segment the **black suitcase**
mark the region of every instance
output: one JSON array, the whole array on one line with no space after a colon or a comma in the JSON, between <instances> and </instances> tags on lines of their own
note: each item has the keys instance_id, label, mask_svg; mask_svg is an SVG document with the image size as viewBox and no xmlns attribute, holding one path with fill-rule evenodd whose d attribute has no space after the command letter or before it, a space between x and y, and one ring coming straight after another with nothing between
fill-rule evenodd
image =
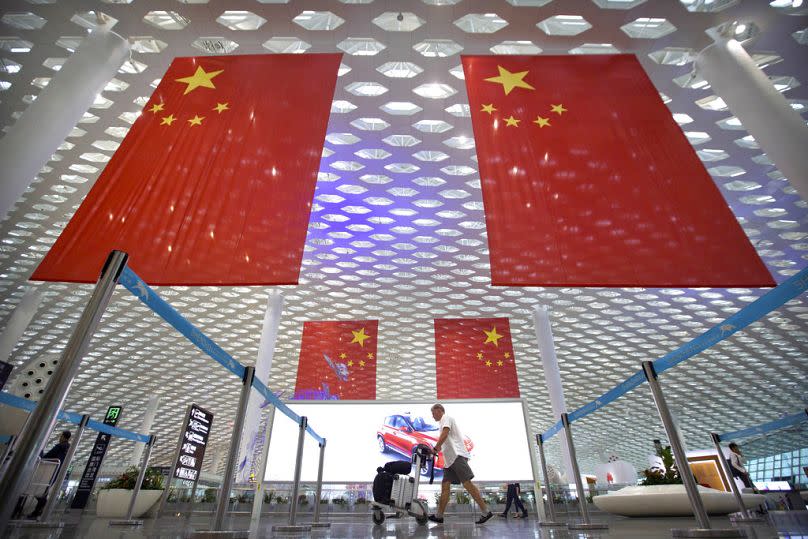
<instances>
[{"instance_id":1,"label":"black suitcase","mask_svg":"<svg viewBox=\"0 0 808 539\"><path fill-rule=\"evenodd\" d=\"M374 479L373 486L373 493L374 501L383 504L391 504L391 496L394 479L394 474L387 472L384 468L380 467L376 469L378 473Z\"/></svg>"},{"instance_id":2,"label":"black suitcase","mask_svg":"<svg viewBox=\"0 0 808 539\"><path fill-rule=\"evenodd\" d=\"M409 475L411 471L412 467L412 463L404 461L392 461L385 464L383 469L387 472L392 474L405 475Z\"/></svg>"}]
</instances>

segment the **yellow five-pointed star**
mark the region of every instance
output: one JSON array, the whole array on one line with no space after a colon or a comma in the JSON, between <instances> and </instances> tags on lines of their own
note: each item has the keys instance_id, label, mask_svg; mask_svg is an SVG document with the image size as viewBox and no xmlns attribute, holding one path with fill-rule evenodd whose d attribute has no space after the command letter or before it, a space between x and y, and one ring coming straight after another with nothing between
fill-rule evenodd
<instances>
[{"instance_id":1,"label":"yellow five-pointed star","mask_svg":"<svg viewBox=\"0 0 808 539\"><path fill-rule=\"evenodd\" d=\"M347 354L343 353L341 353L339 357L341 358L339 359L345 359L347 356Z\"/></svg>"},{"instance_id":2,"label":"yellow five-pointed star","mask_svg":"<svg viewBox=\"0 0 808 539\"><path fill-rule=\"evenodd\" d=\"M493 363L489 360L488 359L485 363L486 366L490 367L492 364Z\"/></svg>"},{"instance_id":3,"label":"yellow five-pointed star","mask_svg":"<svg viewBox=\"0 0 808 539\"><path fill-rule=\"evenodd\" d=\"M481 360L483 359L483 353L479 352L477 354L477 358Z\"/></svg>"},{"instance_id":4,"label":"yellow five-pointed star","mask_svg":"<svg viewBox=\"0 0 808 539\"><path fill-rule=\"evenodd\" d=\"M499 76L485 79L487 81L502 84L506 95L507 95L515 88L523 88L531 90L534 90L535 88L523 80L528 71L512 73L500 66L498 66Z\"/></svg>"},{"instance_id":5,"label":"yellow five-pointed star","mask_svg":"<svg viewBox=\"0 0 808 539\"><path fill-rule=\"evenodd\" d=\"M493 114L491 113L498 110L493 106L493 104L483 104L482 107L481 112L485 112L489 114Z\"/></svg>"},{"instance_id":6,"label":"yellow five-pointed star","mask_svg":"<svg viewBox=\"0 0 808 539\"><path fill-rule=\"evenodd\" d=\"M192 76L176 79L177 82L188 84L183 94L184 96L199 87L202 87L215 89L215 85L213 84L212 79L224 71L220 70L209 72L205 72L201 66L198 66L196 71Z\"/></svg>"},{"instance_id":7,"label":"yellow five-pointed star","mask_svg":"<svg viewBox=\"0 0 808 539\"><path fill-rule=\"evenodd\" d=\"M217 103L216 107L215 107L211 110L215 110L219 115L222 111L229 110L229 103L225 102L227 103Z\"/></svg>"},{"instance_id":8,"label":"yellow five-pointed star","mask_svg":"<svg viewBox=\"0 0 808 539\"><path fill-rule=\"evenodd\" d=\"M353 361L349 360L347 363L347 366L351 367L354 364Z\"/></svg>"},{"instance_id":9,"label":"yellow five-pointed star","mask_svg":"<svg viewBox=\"0 0 808 539\"><path fill-rule=\"evenodd\" d=\"M371 337L365 333L365 328L362 328L358 331L351 331L353 335L353 339L350 343L359 343L363 348L364 341Z\"/></svg>"},{"instance_id":10,"label":"yellow five-pointed star","mask_svg":"<svg viewBox=\"0 0 808 539\"><path fill-rule=\"evenodd\" d=\"M162 111L164 108L164 104L162 103L158 103L160 104L155 104L151 107L149 111L155 113Z\"/></svg>"},{"instance_id":11,"label":"yellow five-pointed star","mask_svg":"<svg viewBox=\"0 0 808 539\"><path fill-rule=\"evenodd\" d=\"M176 119L172 113L171 115L164 117L161 120L161 124L159 125L168 125L170 126Z\"/></svg>"},{"instance_id":12,"label":"yellow five-pointed star","mask_svg":"<svg viewBox=\"0 0 808 539\"><path fill-rule=\"evenodd\" d=\"M504 363L502 360L498 360L497 363L497 365L501 367L502 365L503 367Z\"/></svg>"},{"instance_id":13,"label":"yellow five-pointed star","mask_svg":"<svg viewBox=\"0 0 808 539\"><path fill-rule=\"evenodd\" d=\"M559 105L553 105L551 106L552 112L554 112L560 115L568 110L564 108L562 104L557 104Z\"/></svg>"},{"instance_id":14,"label":"yellow five-pointed star","mask_svg":"<svg viewBox=\"0 0 808 539\"><path fill-rule=\"evenodd\" d=\"M540 116L537 116L536 120L532 122L535 123L541 128L545 127L546 126L551 126L549 119L550 118L544 118Z\"/></svg>"},{"instance_id":15,"label":"yellow five-pointed star","mask_svg":"<svg viewBox=\"0 0 808 539\"><path fill-rule=\"evenodd\" d=\"M510 117L505 119L506 123L506 126L517 126L518 128L518 125L521 120L515 118L511 115Z\"/></svg>"},{"instance_id":16,"label":"yellow five-pointed star","mask_svg":"<svg viewBox=\"0 0 808 539\"><path fill-rule=\"evenodd\" d=\"M487 337L484 344L491 342L496 346L498 346L498 341L503 335L498 334L496 328L492 326L492 330L489 331L483 330Z\"/></svg>"},{"instance_id":17,"label":"yellow five-pointed star","mask_svg":"<svg viewBox=\"0 0 808 539\"><path fill-rule=\"evenodd\" d=\"M368 359L372 359L374 358L374 354L372 353L368 353L367 356Z\"/></svg>"},{"instance_id":18,"label":"yellow five-pointed star","mask_svg":"<svg viewBox=\"0 0 808 539\"><path fill-rule=\"evenodd\" d=\"M199 125L201 125L203 120L205 119L205 117L201 117L195 114L194 118L188 120L190 126Z\"/></svg>"},{"instance_id":19,"label":"yellow five-pointed star","mask_svg":"<svg viewBox=\"0 0 808 539\"><path fill-rule=\"evenodd\" d=\"M359 363L360 367L364 367L365 366L365 362L362 360L360 360Z\"/></svg>"},{"instance_id":20,"label":"yellow five-pointed star","mask_svg":"<svg viewBox=\"0 0 808 539\"><path fill-rule=\"evenodd\" d=\"M510 352L506 352L505 351L504 356L506 359L510 358L511 355Z\"/></svg>"}]
</instances>

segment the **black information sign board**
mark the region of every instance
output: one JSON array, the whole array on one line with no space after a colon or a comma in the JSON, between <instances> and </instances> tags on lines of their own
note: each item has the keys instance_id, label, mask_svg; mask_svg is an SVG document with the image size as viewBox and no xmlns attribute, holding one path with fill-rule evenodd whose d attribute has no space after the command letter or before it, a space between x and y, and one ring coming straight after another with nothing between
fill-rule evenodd
<instances>
[{"instance_id":1,"label":"black information sign board","mask_svg":"<svg viewBox=\"0 0 808 539\"><path fill-rule=\"evenodd\" d=\"M212 413L196 405L192 404L178 455L173 474L175 478L194 482L198 480L201 470L205 451L213 419Z\"/></svg>"},{"instance_id":2,"label":"black information sign board","mask_svg":"<svg viewBox=\"0 0 808 539\"><path fill-rule=\"evenodd\" d=\"M75 495L71 504L71 508L83 509L86 505L94 486L98 473L100 469L110 441L111 435L105 433L99 432L82 475ZM112 426L116 425L120 417L122 410L122 406L110 406L104 419L103 423Z\"/></svg>"},{"instance_id":3,"label":"black information sign board","mask_svg":"<svg viewBox=\"0 0 808 539\"><path fill-rule=\"evenodd\" d=\"M0 390L2 390L6 383L13 369L13 365L4 361L0 361Z\"/></svg>"}]
</instances>

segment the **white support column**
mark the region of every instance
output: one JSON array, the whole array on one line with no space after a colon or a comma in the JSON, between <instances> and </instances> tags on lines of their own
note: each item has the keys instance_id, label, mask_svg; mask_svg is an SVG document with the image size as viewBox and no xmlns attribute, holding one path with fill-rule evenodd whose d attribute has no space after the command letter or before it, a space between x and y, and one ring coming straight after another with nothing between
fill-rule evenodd
<instances>
[{"instance_id":1,"label":"white support column","mask_svg":"<svg viewBox=\"0 0 808 539\"><path fill-rule=\"evenodd\" d=\"M256 391L251 393L241 438L242 442L239 451L236 470L236 485L249 483L251 470L257 469L256 456L257 442L261 441L260 421L261 415L261 407L265 399ZM267 303L258 353L255 365L255 374L256 378L267 384L271 368L280 321L282 314L284 297L281 292L276 290L270 293Z\"/></svg>"},{"instance_id":2,"label":"white support column","mask_svg":"<svg viewBox=\"0 0 808 539\"><path fill-rule=\"evenodd\" d=\"M552 420L554 424L562 414L567 412L562 383L555 350L549 315L549 309L545 306L536 306L534 310L534 323L551 406L553 414ZM563 467L566 481L572 483L575 479L569 456L568 446L565 438L561 436L561 450Z\"/></svg>"},{"instance_id":3,"label":"white support column","mask_svg":"<svg viewBox=\"0 0 808 539\"><path fill-rule=\"evenodd\" d=\"M138 432L145 433L152 432L152 429L159 404L160 398L159 396L151 396L148 401L141 426ZM140 443L136 443L130 458L130 465L135 466L140 466L142 455L145 445Z\"/></svg>"},{"instance_id":4,"label":"white support column","mask_svg":"<svg viewBox=\"0 0 808 539\"><path fill-rule=\"evenodd\" d=\"M808 127L798 112L791 108L784 96L777 91L765 73L759 68L738 41L722 37L699 53L695 63L697 71L712 87L715 93L724 100L731 112L739 119L743 126L755 139L774 164L780 170L804 201L808 200Z\"/></svg>"},{"instance_id":5,"label":"white support column","mask_svg":"<svg viewBox=\"0 0 808 539\"><path fill-rule=\"evenodd\" d=\"M40 291L35 288L29 288L24 294L19 303L11 314L0 338L0 361L7 361L14 347L21 337L36 313L42 301L42 296Z\"/></svg>"},{"instance_id":6,"label":"white support column","mask_svg":"<svg viewBox=\"0 0 808 539\"><path fill-rule=\"evenodd\" d=\"M3 178L0 184L0 221L4 218L77 123L129 55L129 44L127 40L105 28L99 28L90 32L51 80L0 141L0 163L4 163Z\"/></svg>"},{"instance_id":7,"label":"white support column","mask_svg":"<svg viewBox=\"0 0 808 539\"><path fill-rule=\"evenodd\" d=\"M214 447L213 455L211 460L210 471L213 475L218 475L221 464L224 458L225 454L226 447L220 443Z\"/></svg>"}]
</instances>

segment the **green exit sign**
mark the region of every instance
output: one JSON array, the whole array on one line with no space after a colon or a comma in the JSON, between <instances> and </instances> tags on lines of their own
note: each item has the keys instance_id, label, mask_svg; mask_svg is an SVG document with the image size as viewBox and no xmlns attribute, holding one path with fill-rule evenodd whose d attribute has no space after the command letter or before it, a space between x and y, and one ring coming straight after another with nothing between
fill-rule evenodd
<instances>
[{"instance_id":1,"label":"green exit sign","mask_svg":"<svg viewBox=\"0 0 808 539\"><path fill-rule=\"evenodd\" d=\"M110 406L105 416L104 423L113 425L116 424L119 418L122 411L122 406Z\"/></svg>"}]
</instances>

